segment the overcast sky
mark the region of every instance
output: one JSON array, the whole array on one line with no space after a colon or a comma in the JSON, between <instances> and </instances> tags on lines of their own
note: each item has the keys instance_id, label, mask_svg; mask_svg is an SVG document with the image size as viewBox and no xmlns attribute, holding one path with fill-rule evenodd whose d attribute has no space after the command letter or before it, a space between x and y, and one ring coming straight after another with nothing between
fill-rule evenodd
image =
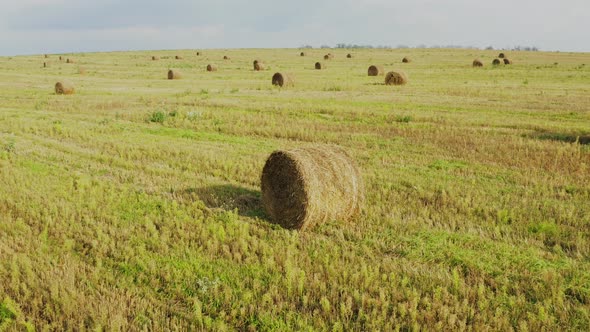
<instances>
[{"instance_id":1,"label":"overcast sky","mask_svg":"<svg viewBox=\"0 0 590 332\"><path fill-rule=\"evenodd\" d=\"M291 1L271 0L219 0L213 1L179 0L0 0L0 55L129 50L232 48L265 48L334 45L338 43L399 46L438 45L457 45L483 47L508 48L516 46L535 46L543 50L578 51L590 51L590 0L316 0L295 0Z\"/></svg>"}]
</instances>

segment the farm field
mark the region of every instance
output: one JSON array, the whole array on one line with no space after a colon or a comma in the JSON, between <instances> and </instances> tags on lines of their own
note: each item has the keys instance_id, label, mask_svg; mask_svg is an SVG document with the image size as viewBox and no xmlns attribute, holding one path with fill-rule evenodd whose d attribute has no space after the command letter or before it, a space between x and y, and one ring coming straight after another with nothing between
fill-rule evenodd
<instances>
[{"instance_id":1,"label":"farm field","mask_svg":"<svg viewBox=\"0 0 590 332\"><path fill-rule=\"evenodd\" d=\"M513 65L491 66L499 51L448 49L242 49L117 52L54 55L0 57L0 331L51 330L357 331L460 330L543 331L590 329L590 53L505 52ZM349 221L332 220L303 231L286 230L270 222L261 203L260 179L265 160L273 151L321 144L339 145L358 165L365 185L365 202L360 216ZM383 85L384 76L367 77L369 64L406 72L409 82L402 86ZM274 72L292 73L295 86L280 88L271 85ZM64 78L75 85L75 95L55 95L54 84ZM167 80L168 68L182 72L182 79ZM261 59L268 69L254 72L252 60ZM472 68L474 58L482 59L483 68ZM207 64L218 65L218 72L206 72ZM324 63L326 69L314 70L317 61ZM322 58L328 51L335 55L330 61Z\"/></svg>"}]
</instances>

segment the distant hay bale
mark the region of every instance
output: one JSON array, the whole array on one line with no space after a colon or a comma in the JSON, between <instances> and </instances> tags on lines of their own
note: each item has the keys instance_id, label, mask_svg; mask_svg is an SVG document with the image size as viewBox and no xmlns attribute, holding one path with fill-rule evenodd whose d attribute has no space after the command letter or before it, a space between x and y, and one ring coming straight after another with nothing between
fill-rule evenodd
<instances>
[{"instance_id":1,"label":"distant hay bale","mask_svg":"<svg viewBox=\"0 0 590 332\"><path fill-rule=\"evenodd\" d=\"M509 65L513 63L512 61L507 58L503 58L503 61L505 65Z\"/></svg>"},{"instance_id":2,"label":"distant hay bale","mask_svg":"<svg viewBox=\"0 0 590 332\"><path fill-rule=\"evenodd\" d=\"M152 61L156 61L160 59L158 56L152 56Z\"/></svg>"},{"instance_id":3,"label":"distant hay bale","mask_svg":"<svg viewBox=\"0 0 590 332\"><path fill-rule=\"evenodd\" d=\"M272 84L281 87L293 86L294 85L294 81L292 75L283 73L276 72L272 77Z\"/></svg>"},{"instance_id":4,"label":"distant hay bale","mask_svg":"<svg viewBox=\"0 0 590 332\"><path fill-rule=\"evenodd\" d=\"M383 75L384 73L383 67L382 66L374 65L370 65L368 69L368 76L374 76Z\"/></svg>"},{"instance_id":5,"label":"distant hay bale","mask_svg":"<svg viewBox=\"0 0 590 332\"><path fill-rule=\"evenodd\" d=\"M62 56L59 56L59 60L62 61L63 60Z\"/></svg>"},{"instance_id":6,"label":"distant hay bale","mask_svg":"<svg viewBox=\"0 0 590 332\"><path fill-rule=\"evenodd\" d=\"M388 72L385 76L385 84L388 85L405 85L408 81L407 75L402 71L390 71L392 72Z\"/></svg>"},{"instance_id":7,"label":"distant hay bale","mask_svg":"<svg viewBox=\"0 0 590 332\"><path fill-rule=\"evenodd\" d=\"M44 69L45 68L47 67L47 63L45 61L43 64Z\"/></svg>"},{"instance_id":8,"label":"distant hay bale","mask_svg":"<svg viewBox=\"0 0 590 332\"><path fill-rule=\"evenodd\" d=\"M334 58L334 54L333 56L331 53L327 53L329 54L324 55L324 60L330 60Z\"/></svg>"},{"instance_id":9,"label":"distant hay bale","mask_svg":"<svg viewBox=\"0 0 590 332\"><path fill-rule=\"evenodd\" d=\"M483 67L483 62L480 60L479 59L475 59L473 62L473 67Z\"/></svg>"},{"instance_id":10,"label":"distant hay bale","mask_svg":"<svg viewBox=\"0 0 590 332\"><path fill-rule=\"evenodd\" d=\"M76 62L72 59L69 59L69 57L66 61L66 63L73 63Z\"/></svg>"},{"instance_id":11,"label":"distant hay bale","mask_svg":"<svg viewBox=\"0 0 590 332\"><path fill-rule=\"evenodd\" d=\"M496 66L502 64L503 62L503 61L497 58L492 61L492 65Z\"/></svg>"},{"instance_id":12,"label":"distant hay bale","mask_svg":"<svg viewBox=\"0 0 590 332\"><path fill-rule=\"evenodd\" d=\"M196 52L196 55L199 56L202 54L200 52Z\"/></svg>"},{"instance_id":13,"label":"distant hay bale","mask_svg":"<svg viewBox=\"0 0 590 332\"><path fill-rule=\"evenodd\" d=\"M499 53L498 58L505 58L505 54L503 53Z\"/></svg>"},{"instance_id":14,"label":"distant hay bale","mask_svg":"<svg viewBox=\"0 0 590 332\"><path fill-rule=\"evenodd\" d=\"M228 56L224 56L223 58L224 60L228 60L231 58Z\"/></svg>"},{"instance_id":15,"label":"distant hay bale","mask_svg":"<svg viewBox=\"0 0 590 332\"><path fill-rule=\"evenodd\" d=\"M176 54L175 59L179 60L183 59L183 57L179 55L177 55Z\"/></svg>"},{"instance_id":16,"label":"distant hay bale","mask_svg":"<svg viewBox=\"0 0 590 332\"><path fill-rule=\"evenodd\" d=\"M48 54L44 54L44 58L49 58L49 55Z\"/></svg>"},{"instance_id":17,"label":"distant hay bale","mask_svg":"<svg viewBox=\"0 0 590 332\"><path fill-rule=\"evenodd\" d=\"M265 209L273 222L287 229L307 229L330 220L349 220L360 213L364 199L364 189L361 174L350 156L341 148L333 146L315 146L281 151L274 151L268 158L263 169L261 180L262 201Z\"/></svg>"},{"instance_id":18,"label":"distant hay bale","mask_svg":"<svg viewBox=\"0 0 590 332\"><path fill-rule=\"evenodd\" d=\"M306 53L304 52L300 52L300 56L303 56L301 57L306 56Z\"/></svg>"},{"instance_id":19,"label":"distant hay bale","mask_svg":"<svg viewBox=\"0 0 590 332\"><path fill-rule=\"evenodd\" d=\"M254 60L253 62L253 66L255 71L261 71L265 69L265 66L263 62L259 60Z\"/></svg>"},{"instance_id":20,"label":"distant hay bale","mask_svg":"<svg viewBox=\"0 0 590 332\"><path fill-rule=\"evenodd\" d=\"M320 62L316 62L315 65L315 69L319 70L327 68L326 67L326 66Z\"/></svg>"},{"instance_id":21,"label":"distant hay bale","mask_svg":"<svg viewBox=\"0 0 590 332\"><path fill-rule=\"evenodd\" d=\"M168 69L168 74L167 76L169 80L177 79L181 79L182 78L182 74L177 70L170 69L169 71Z\"/></svg>"},{"instance_id":22,"label":"distant hay bale","mask_svg":"<svg viewBox=\"0 0 590 332\"><path fill-rule=\"evenodd\" d=\"M402 59L402 63L410 63L411 61L412 60L407 57L405 57Z\"/></svg>"},{"instance_id":23,"label":"distant hay bale","mask_svg":"<svg viewBox=\"0 0 590 332\"><path fill-rule=\"evenodd\" d=\"M206 68L207 71L210 72L217 71L218 69L217 65L212 64L208 64Z\"/></svg>"},{"instance_id":24,"label":"distant hay bale","mask_svg":"<svg viewBox=\"0 0 590 332\"><path fill-rule=\"evenodd\" d=\"M55 84L55 93L58 94L66 94L64 95L74 94L75 90L75 89L72 83L68 81L60 81Z\"/></svg>"},{"instance_id":25,"label":"distant hay bale","mask_svg":"<svg viewBox=\"0 0 590 332\"><path fill-rule=\"evenodd\" d=\"M352 54L349 53L349 55L348 53L346 57L348 58L352 58Z\"/></svg>"}]
</instances>

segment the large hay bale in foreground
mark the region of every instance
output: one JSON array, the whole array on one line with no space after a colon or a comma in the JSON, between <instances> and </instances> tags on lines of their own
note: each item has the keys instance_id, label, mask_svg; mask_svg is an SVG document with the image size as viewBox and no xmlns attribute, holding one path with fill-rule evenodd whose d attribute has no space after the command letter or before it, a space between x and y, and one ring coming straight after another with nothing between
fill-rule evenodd
<instances>
[{"instance_id":1,"label":"large hay bale in foreground","mask_svg":"<svg viewBox=\"0 0 590 332\"><path fill-rule=\"evenodd\" d=\"M483 62L481 60L477 59L475 59L472 64L473 67L483 67Z\"/></svg>"},{"instance_id":2,"label":"large hay bale in foreground","mask_svg":"<svg viewBox=\"0 0 590 332\"><path fill-rule=\"evenodd\" d=\"M275 85L282 87L293 86L294 84L293 76L290 74L276 72L272 77L272 84Z\"/></svg>"},{"instance_id":3,"label":"large hay bale in foreground","mask_svg":"<svg viewBox=\"0 0 590 332\"><path fill-rule=\"evenodd\" d=\"M510 59L506 58L503 58L503 61L505 65L509 65L513 63Z\"/></svg>"},{"instance_id":4,"label":"large hay bale in foreground","mask_svg":"<svg viewBox=\"0 0 590 332\"><path fill-rule=\"evenodd\" d=\"M408 81L407 75L402 71L390 71L392 72L388 72L385 76L385 84L388 85L403 85L407 83Z\"/></svg>"},{"instance_id":5,"label":"large hay bale in foreground","mask_svg":"<svg viewBox=\"0 0 590 332\"><path fill-rule=\"evenodd\" d=\"M55 93L58 94L66 94L64 95L74 94L75 90L74 86L71 82L67 81L60 81L55 84Z\"/></svg>"},{"instance_id":6,"label":"large hay bale in foreground","mask_svg":"<svg viewBox=\"0 0 590 332\"><path fill-rule=\"evenodd\" d=\"M499 53L498 58L505 58L505 54L503 53Z\"/></svg>"},{"instance_id":7,"label":"large hay bale in foreground","mask_svg":"<svg viewBox=\"0 0 590 332\"><path fill-rule=\"evenodd\" d=\"M320 62L316 62L315 65L315 69L319 70L327 68L326 67L326 66Z\"/></svg>"},{"instance_id":8,"label":"large hay bale in foreground","mask_svg":"<svg viewBox=\"0 0 590 332\"><path fill-rule=\"evenodd\" d=\"M156 61L160 59L158 56L152 56L152 61Z\"/></svg>"},{"instance_id":9,"label":"large hay bale in foreground","mask_svg":"<svg viewBox=\"0 0 590 332\"><path fill-rule=\"evenodd\" d=\"M168 72L168 79L171 80L176 79L180 79L182 78L182 74L177 70L171 69Z\"/></svg>"},{"instance_id":10,"label":"large hay bale in foreground","mask_svg":"<svg viewBox=\"0 0 590 332\"><path fill-rule=\"evenodd\" d=\"M361 174L352 160L343 149L333 146L316 146L290 150L273 152L268 158L262 172L261 183L262 199L265 209L273 222L278 224L287 229L308 229L318 224L331 220L346 220L355 216L360 212L364 198L364 191Z\"/></svg>"},{"instance_id":11,"label":"large hay bale in foreground","mask_svg":"<svg viewBox=\"0 0 590 332\"><path fill-rule=\"evenodd\" d=\"M372 65L368 67L368 76L374 76L383 75L384 73L383 67L382 66Z\"/></svg>"},{"instance_id":12,"label":"large hay bale in foreground","mask_svg":"<svg viewBox=\"0 0 590 332\"><path fill-rule=\"evenodd\" d=\"M502 64L503 62L503 61L497 58L492 61L492 65L496 66Z\"/></svg>"},{"instance_id":13,"label":"large hay bale in foreground","mask_svg":"<svg viewBox=\"0 0 590 332\"><path fill-rule=\"evenodd\" d=\"M208 64L206 68L207 71L210 72L217 71L218 69L217 65L212 64Z\"/></svg>"},{"instance_id":14,"label":"large hay bale in foreground","mask_svg":"<svg viewBox=\"0 0 590 332\"><path fill-rule=\"evenodd\" d=\"M255 71L260 71L265 69L264 63L262 61L258 60L254 60L253 62L253 66Z\"/></svg>"},{"instance_id":15,"label":"large hay bale in foreground","mask_svg":"<svg viewBox=\"0 0 590 332\"><path fill-rule=\"evenodd\" d=\"M410 63L411 61L411 59L407 57L405 57L402 59L402 63Z\"/></svg>"}]
</instances>

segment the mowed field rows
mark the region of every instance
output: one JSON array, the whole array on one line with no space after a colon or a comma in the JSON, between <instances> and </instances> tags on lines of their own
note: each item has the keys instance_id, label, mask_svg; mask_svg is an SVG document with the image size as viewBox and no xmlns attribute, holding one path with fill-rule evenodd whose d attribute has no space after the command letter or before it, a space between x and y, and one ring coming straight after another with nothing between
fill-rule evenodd
<instances>
[{"instance_id":1,"label":"mowed field rows","mask_svg":"<svg viewBox=\"0 0 590 332\"><path fill-rule=\"evenodd\" d=\"M589 330L590 322L590 53L505 52L513 65L491 66L499 51L442 49L306 50L304 58L297 49L243 50L129 52L62 55L0 57L0 330L242 330L246 331L501 330ZM265 161L272 151L321 144L339 145L356 161L365 184L365 203L360 216L350 221L333 220L304 231L286 230L270 222L261 203L260 178ZM406 72L409 82L402 86L384 86L384 76L367 77L369 64ZM295 86L281 89L270 84L274 72L293 73ZM63 78L75 84L75 95L55 95L54 84ZM182 72L182 79L167 80L168 68ZM263 60L267 70L253 71L253 60ZM474 58L482 59L484 68L472 68ZM207 64L218 65L218 72L206 72ZM327 68L313 69L318 60ZM335 58L323 60L329 51Z\"/></svg>"}]
</instances>

